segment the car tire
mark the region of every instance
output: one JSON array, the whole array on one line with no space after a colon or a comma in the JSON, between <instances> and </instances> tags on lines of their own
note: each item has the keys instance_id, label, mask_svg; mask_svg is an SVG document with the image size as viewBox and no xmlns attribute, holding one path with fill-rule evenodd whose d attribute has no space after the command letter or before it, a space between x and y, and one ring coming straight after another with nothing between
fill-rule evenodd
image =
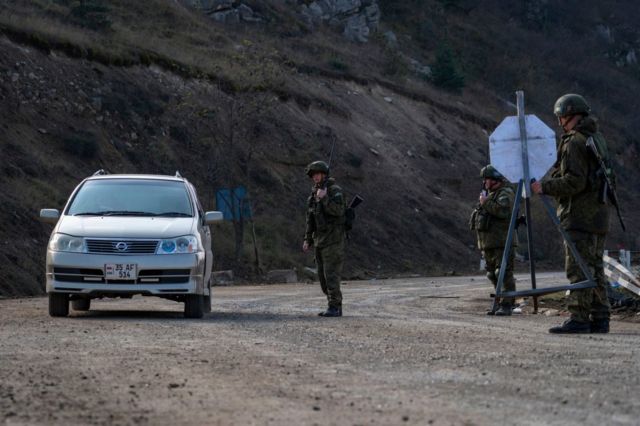
<instances>
[{"instance_id":1,"label":"car tire","mask_svg":"<svg viewBox=\"0 0 640 426\"><path fill-rule=\"evenodd\" d=\"M206 295L208 296L203 296L204 303L204 307L203 309L205 313L211 313L211 307L212 309L211 302L211 295Z\"/></svg>"},{"instance_id":2,"label":"car tire","mask_svg":"<svg viewBox=\"0 0 640 426\"><path fill-rule=\"evenodd\" d=\"M207 313L211 313L212 307L212 293L211 284L210 281L208 285L209 295L204 296L204 312Z\"/></svg>"},{"instance_id":3,"label":"car tire","mask_svg":"<svg viewBox=\"0 0 640 426\"><path fill-rule=\"evenodd\" d=\"M64 317L68 316L69 310L69 298L67 294L59 293L49 293L49 312L50 316L55 317Z\"/></svg>"},{"instance_id":4,"label":"car tire","mask_svg":"<svg viewBox=\"0 0 640 426\"><path fill-rule=\"evenodd\" d=\"M77 299L72 301L71 303L73 310L78 311L86 311L90 310L91 301L92 300L87 298L83 298L81 299Z\"/></svg>"},{"instance_id":5,"label":"car tire","mask_svg":"<svg viewBox=\"0 0 640 426\"><path fill-rule=\"evenodd\" d=\"M184 315L187 318L202 318L204 313L204 296L197 294L195 295L187 295L185 300Z\"/></svg>"}]
</instances>

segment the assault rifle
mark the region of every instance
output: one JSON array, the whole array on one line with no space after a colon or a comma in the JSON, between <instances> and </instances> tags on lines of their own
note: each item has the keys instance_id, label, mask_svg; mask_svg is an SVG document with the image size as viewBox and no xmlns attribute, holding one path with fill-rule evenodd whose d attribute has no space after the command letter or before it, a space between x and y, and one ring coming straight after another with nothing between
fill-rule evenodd
<instances>
[{"instance_id":1,"label":"assault rifle","mask_svg":"<svg viewBox=\"0 0 640 426\"><path fill-rule=\"evenodd\" d=\"M324 180L320 186L321 189L326 189L328 184L333 157L336 140L336 138L334 134L332 137L332 143L328 164L328 169L325 177Z\"/></svg>"},{"instance_id":2,"label":"assault rifle","mask_svg":"<svg viewBox=\"0 0 640 426\"><path fill-rule=\"evenodd\" d=\"M586 142L587 147L592 151L596 158L600 167L600 171L604 178L604 182L600 200L604 205L608 199L615 208L623 231L626 231L626 229L620 209L617 195L615 187L610 176L607 172L608 171L607 166L592 136L590 136Z\"/></svg>"},{"instance_id":3,"label":"assault rifle","mask_svg":"<svg viewBox=\"0 0 640 426\"><path fill-rule=\"evenodd\" d=\"M349 204L347 208L353 209L354 208L355 208L363 202L364 200L362 197L356 194L353 198Z\"/></svg>"}]
</instances>

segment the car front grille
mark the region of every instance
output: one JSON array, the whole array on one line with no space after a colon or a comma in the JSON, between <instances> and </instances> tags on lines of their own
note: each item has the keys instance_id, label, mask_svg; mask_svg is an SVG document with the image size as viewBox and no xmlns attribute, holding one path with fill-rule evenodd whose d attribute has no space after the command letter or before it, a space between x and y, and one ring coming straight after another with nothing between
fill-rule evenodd
<instances>
[{"instance_id":1,"label":"car front grille","mask_svg":"<svg viewBox=\"0 0 640 426\"><path fill-rule=\"evenodd\" d=\"M154 254L157 248L158 242L157 240L113 240L91 239L86 239L87 249L89 253L100 254Z\"/></svg>"},{"instance_id":2,"label":"car front grille","mask_svg":"<svg viewBox=\"0 0 640 426\"><path fill-rule=\"evenodd\" d=\"M143 270L139 271L137 280L105 280L103 270L99 269L60 268L56 267L53 272L56 281L65 282L94 283L102 283L118 285L129 284L177 284L189 282L190 276L190 269L151 270Z\"/></svg>"}]
</instances>

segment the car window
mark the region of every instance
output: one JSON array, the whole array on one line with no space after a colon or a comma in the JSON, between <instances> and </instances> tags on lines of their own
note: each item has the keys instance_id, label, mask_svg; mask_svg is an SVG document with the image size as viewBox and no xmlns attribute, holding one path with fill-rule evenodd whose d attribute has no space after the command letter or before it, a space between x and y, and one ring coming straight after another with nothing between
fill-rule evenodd
<instances>
[{"instance_id":1,"label":"car window","mask_svg":"<svg viewBox=\"0 0 640 426\"><path fill-rule=\"evenodd\" d=\"M86 181L75 195L67 211L67 215L102 215L145 216L193 217L193 209L185 183L178 181L142 179L101 179Z\"/></svg>"}]
</instances>

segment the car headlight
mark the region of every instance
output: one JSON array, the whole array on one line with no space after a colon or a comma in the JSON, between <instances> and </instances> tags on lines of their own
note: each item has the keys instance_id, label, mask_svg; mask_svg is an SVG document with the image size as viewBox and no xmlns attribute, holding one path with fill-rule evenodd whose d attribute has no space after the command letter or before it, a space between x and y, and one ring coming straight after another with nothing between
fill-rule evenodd
<instances>
[{"instance_id":1,"label":"car headlight","mask_svg":"<svg viewBox=\"0 0 640 426\"><path fill-rule=\"evenodd\" d=\"M198 251L198 239L194 236L185 236L171 239L161 240L157 250L155 254L175 254L194 253Z\"/></svg>"},{"instance_id":2,"label":"car headlight","mask_svg":"<svg viewBox=\"0 0 640 426\"><path fill-rule=\"evenodd\" d=\"M49 244L49 249L53 251L72 252L85 252L85 245L84 238L80 237L76 237L60 233L56 233L51 237Z\"/></svg>"}]
</instances>

